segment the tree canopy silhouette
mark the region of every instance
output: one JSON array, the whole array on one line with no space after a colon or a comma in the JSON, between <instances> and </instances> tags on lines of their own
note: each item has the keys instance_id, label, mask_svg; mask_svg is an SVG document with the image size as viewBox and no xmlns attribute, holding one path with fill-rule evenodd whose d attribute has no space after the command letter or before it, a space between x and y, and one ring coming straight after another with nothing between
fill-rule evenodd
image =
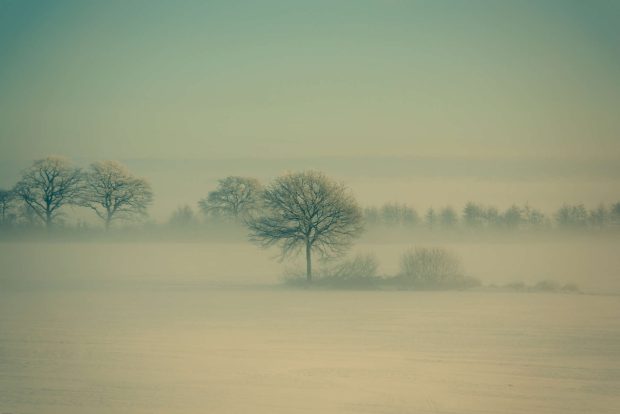
<instances>
[{"instance_id":1,"label":"tree canopy silhouette","mask_svg":"<svg viewBox=\"0 0 620 414\"><path fill-rule=\"evenodd\" d=\"M50 229L61 208L67 204L77 204L82 178L81 170L72 167L69 161L63 157L49 156L49 157L35 161L32 166L24 171L20 180L15 186L14 191L34 214L45 223L46 227Z\"/></svg>"},{"instance_id":2,"label":"tree canopy silhouette","mask_svg":"<svg viewBox=\"0 0 620 414\"><path fill-rule=\"evenodd\" d=\"M206 215L225 216L235 219L243 219L256 210L258 206L260 198L261 186L257 179L248 177L230 176L223 179L219 180L218 188L210 192L207 197L199 201L199 206Z\"/></svg>"},{"instance_id":3,"label":"tree canopy silhouette","mask_svg":"<svg viewBox=\"0 0 620 414\"><path fill-rule=\"evenodd\" d=\"M292 253L305 249L306 263L306 278L309 283L312 279L312 251L316 252L323 257L343 254L351 244L353 239L362 232L362 214L357 202L345 186L328 178L322 173L314 171L307 172L293 173L279 177L264 191L262 199L263 205L262 214L249 218L247 223L251 233L250 239L264 247L277 245L281 248L283 257Z\"/></svg>"},{"instance_id":4,"label":"tree canopy silhouette","mask_svg":"<svg viewBox=\"0 0 620 414\"><path fill-rule=\"evenodd\" d=\"M84 185L81 193L80 204L93 210L104 222L105 228L109 228L114 219L131 219L146 214L147 207L152 202L153 196L150 185L146 180L135 176L123 165L115 161L100 161L92 164L84 177Z\"/></svg>"}]
</instances>

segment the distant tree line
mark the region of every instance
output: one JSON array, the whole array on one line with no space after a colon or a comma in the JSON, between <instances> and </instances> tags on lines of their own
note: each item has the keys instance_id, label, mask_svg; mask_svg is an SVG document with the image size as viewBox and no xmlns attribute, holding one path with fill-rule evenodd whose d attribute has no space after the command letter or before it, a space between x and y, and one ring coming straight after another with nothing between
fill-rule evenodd
<instances>
[{"instance_id":1,"label":"distant tree line","mask_svg":"<svg viewBox=\"0 0 620 414\"><path fill-rule=\"evenodd\" d=\"M363 220L368 227L425 229L441 231L462 230L547 230L554 228L569 229L589 229L620 228L620 202L609 205L600 204L595 209L588 209L582 204L571 205L565 204L549 215L527 204L521 206L514 204L504 210L469 201L460 211L450 206L439 208L430 207L421 215L415 208L406 204L390 202L378 207L365 207L362 212ZM218 220L241 221L250 214L261 210L261 184L255 179L247 177L228 177L219 181L218 187L198 202L198 206L205 220ZM195 222L199 221L199 215L195 214L190 206L183 206L172 215L170 223L180 223L186 220Z\"/></svg>"},{"instance_id":2,"label":"distant tree line","mask_svg":"<svg viewBox=\"0 0 620 414\"><path fill-rule=\"evenodd\" d=\"M582 204L571 205L566 203L549 216L528 204L521 206L515 204L503 210L490 206L486 206L469 201L460 212L450 206L437 209L433 207L429 208L422 216L412 207L405 204L389 203L379 207L368 207L364 209L364 218L368 226L385 227L413 228L435 230L547 230L552 228L565 229L589 229L620 228L620 202L608 206L601 204L593 209L588 209Z\"/></svg>"},{"instance_id":3,"label":"distant tree line","mask_svg":"<svg viewBox=\"0 0 620 414\"><path fill-rule=\"evenodd\" d=\"M151 186L145 179L136 176L116 160L95 162L85 169L74 167L68 159L61 157L48 157L36 161L22 173L18 182L11 189L0 189L0 228L41 227L61 227L67 216L67 207L84 207L90 209L107 230L115 222L130 222L146 218L148 208L154 199ZM434 231L485 231L500 230L517 231L561 229L585 230L620 229L620 202L589 209L582 204L564 204L551 214L546 214L528 204L511 206L503 210L469 201L460 211L448 205L440 208L432 207L421 213L411 206L400 203L387 203L378 207L367 207L361 210L361 220L367 228L404 229ZM189 229L205 223L227 225L235 222L248 229L248 219L266 212L275 201L265 197L269 190L253 177L229 176L219 180L218 185L197 202L197 211L188 205L179 206L164 225L168 228Z\"/></svg>"}]
</instances>

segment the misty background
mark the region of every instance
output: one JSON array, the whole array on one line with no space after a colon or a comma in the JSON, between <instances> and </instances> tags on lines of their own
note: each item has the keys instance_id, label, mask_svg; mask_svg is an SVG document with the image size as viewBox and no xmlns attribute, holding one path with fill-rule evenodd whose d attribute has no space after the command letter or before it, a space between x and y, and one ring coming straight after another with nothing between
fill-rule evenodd
<instances>
[{"instance_id":1,"label":"misty background","mask_svg":"<svg viewBox=\"0 0 620 414\"><path fill-rule=\"evenodd\" d=\"M70 413L317 412L524 413L615 413L620 405L620 254L620 115L620 2L612 0L434 1L218 1L116 0L92 2L76 0L0 0L0 189L11 189L35 160L62 155L84 171L96 161L116 160L152 185L153 201L143 218L113 225L108 233L90 209L63 205L58 227L48 232L32 214L9 229L0 225L0 413ZM343 290L283 284L304 265L302 255L278 262L278 248L261 249L248 241L248 230L238 223L208 221L197 206L227 176L254 177L267 186L284 173L316 170L348 187L363 210L366 231L340 261L315 261L317 278L340 276L341 263L374 265L371 281L386 283L370 292L353 283ZM414 257L417 248L443 253L459 270L458 278L477 282L440 292L388 284L403 276L404 259ZM418 223L369 221L374 209L406 206L418 211ZM513 205L538 209L548 221L509 229L506 211ZM431 228L426 213L451 206L460 219L454 229ZM468 201L496 214L480 228L467 227L463 218ZM562 226L556 214L564 205L578 207L580 226ZM197 216L175 229L172 215L187 204ZM605 212L604 226L593 216Z\"/></svg>"}]
</instances>

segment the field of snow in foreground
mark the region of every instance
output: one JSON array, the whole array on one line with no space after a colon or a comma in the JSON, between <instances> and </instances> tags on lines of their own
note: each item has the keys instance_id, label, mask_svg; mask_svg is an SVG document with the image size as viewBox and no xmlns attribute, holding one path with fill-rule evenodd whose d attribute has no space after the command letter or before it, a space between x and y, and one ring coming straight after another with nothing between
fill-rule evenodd
<instances>
[{"instance_id":1,"label":"field of snow in foreground","mask_svg":"<svg viewBox=\"0 0 620 414\"><path fill-rule=\"evenodd\" d=\"M0 414L178 413L516 413L620 413L620 296L468 292L347 292L222 289L131 289L102 291L96 289L0 290Z\"/></svg>"}]
</instances>

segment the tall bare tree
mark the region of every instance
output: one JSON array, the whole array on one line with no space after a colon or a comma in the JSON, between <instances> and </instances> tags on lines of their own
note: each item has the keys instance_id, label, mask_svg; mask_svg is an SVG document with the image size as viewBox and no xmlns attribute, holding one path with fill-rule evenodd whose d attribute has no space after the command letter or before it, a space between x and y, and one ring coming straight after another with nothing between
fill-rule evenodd
<instances>
[{"instance_id":1,"label":"tall bare tree","mask_svg":"<svg viewBox=\"0 0 620 414\"><path fill-rule=\"evenodd\" d=\"M146 211L153 198L151 186L145 179L134 176L124 165L115 161L103 161L92 163L84 178L84 184L81 195L80 204L93 210L98 217L102 219L107 230L115 219L133 219L137 217L146 215Z\"/></svg>"},{"instance_id":2,"label":"tall bare tree","mask_svg":"<svg viewBox=\"0 0 620 414\"><path fill-rule=\"evenodd\" d=\"M362 212L356 201L344 185L333 181L320 172L310 171L285 175L276 179L263 193L264 208L261 215L247 219L251 240L266 248L275 244L281 247L283 257L305 248L306 264L306 278L309 283L312 279L312 252L315 251L323 256L331 256L344 253L351 244L354 237L358 236L362 230Z\"/></svg>"},{"instance_id":3,"label":"tall bare tree","mask_svg":"<svg viewBox=\"0 0 620 414\"><path fill-rule=\"evenodd\" d=\"M199 205L202 211L207 215L226 216L236 219L242 219L257 210L260 200L261 186L258 180L248 177L230 176L220 180L217 189L209 193L207 197L199 201Z\"/></svg>"},{"instance_id":4,"label":"tall bare tree","mask_svg":"<svg viewBox=\"0 0 620 414\"><path fill-rule=\"evenodd\" d=\"M46 158L35 161L32 166L23 172L21 180L16 184L14 191L45 225L49 230L52 226L54 221L63 206L77 203L82 177L81 169L72 167L69 161L63 157L51 156Z\"/></svg>"}]
</instances>

